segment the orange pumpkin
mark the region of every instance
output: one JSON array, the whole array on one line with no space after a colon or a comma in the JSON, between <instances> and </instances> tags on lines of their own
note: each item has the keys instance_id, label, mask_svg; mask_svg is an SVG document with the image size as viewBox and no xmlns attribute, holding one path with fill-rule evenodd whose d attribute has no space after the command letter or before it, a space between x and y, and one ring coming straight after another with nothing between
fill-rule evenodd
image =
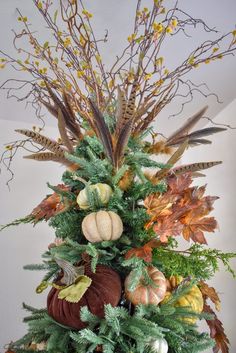
<instances>
[{"instance_id":1,"label":"orange pumpkin","mask_svg":"<svg viewBox=\"0 0 236 353\"><path fill-rule=\"evenodd\" d=\"M152 266L148 266L146 269L149 276L151 280L147 284L147 280L142 276L137 286L133 291L129 291L128 289L133 279L133 271L128 275L125 281L125 293L126 297L131 303L135 305L142 304L146 305L150 304L157 305L164 299L166 291L167 285L166 280L162 272L159 271L156 267Z\"/></svg>"}]
</instances>

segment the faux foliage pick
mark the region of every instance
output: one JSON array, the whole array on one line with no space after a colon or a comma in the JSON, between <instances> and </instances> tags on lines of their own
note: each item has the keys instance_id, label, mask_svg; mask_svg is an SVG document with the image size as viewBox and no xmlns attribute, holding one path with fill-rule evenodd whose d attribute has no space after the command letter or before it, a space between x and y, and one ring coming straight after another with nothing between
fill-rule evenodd
<instances>
[{"instance_id":1,"label":"faux foliage pick","mask_svg":"<svg viewBox=\"0 0 236 353\"><path fill-rule=\"evenodd\" d=\"M59 2L32 0L45 21L52 40L43 43L37 38L28 19L19 12L19 19L24 29L15 35L14 45L23 38L28 38L32 50L20 50L23 60L4 54L1 62L25 73L25 81L15 81L17 88L7 88L6 83L1 86L8 90L8 96L17 96L17 89L31 87L26 97L32 102L40 119L43 107L56 119L60 137L56 141L44 135L41 128L29 130L17 129L26 139L18 140L7 146L0 160L13 177L11 164L19 147L32 152L24 157L36 161L52 161L62 163L66 168L58 186L48 185L51 191L27 216L2 227L45 221L55 230L55 239L42 256L43 263L26 265L24 269L46 271L36 290L37 294L49 289L46 309L36 309L25 304L23 306L30 314L24 320L29 329L24 337L9 344L8 353L32 353L36 351L55 353L198 353L212 347L214 352L229 353L229 341L221 322L211 307L220 308L220 297L215 289L206 283L218 271L220 262L235 278L235 273L230 262L236 255L232 252L225 253L207 246L207 239L217 230L217 222L211 214L217 196L205 196L206 186L192 186L194 176L203 176L202 171L219 165L222 161L212 160L180 165L181 158L187 149L211 143L210 136L225 131L224 127L213 126L199 129L197 125L207 112L207 106L202 108L167 138L160 139L161 134L152 125L159 113L176 97L187 97L182 106L192 99L195 90L207 96L201 89L204 85L196 85L185 77L188 72L205 63L214 62L236 51L236 30L212 40L206 40L190 53L184 62L169 72L163 53L163 43L181 33L188 36L188 29L197 30L201 24L206 33L219 35L201 20L196 19L180 9L177 2L173 7L163 0L155 0L149 8L143 6L143 0L137 0L133 33L127 37L127 46L109 70L101 58L100 45L107 41L107 36L97 39L92 26L92 15L81 0L67 0ZM200 332L197 319L206 320L210 332ZM179 248L178 240L181 236L188 245L184 251ZM165 164L158 161L159 153L167 155Z\"/></svg>"}]
</instances>

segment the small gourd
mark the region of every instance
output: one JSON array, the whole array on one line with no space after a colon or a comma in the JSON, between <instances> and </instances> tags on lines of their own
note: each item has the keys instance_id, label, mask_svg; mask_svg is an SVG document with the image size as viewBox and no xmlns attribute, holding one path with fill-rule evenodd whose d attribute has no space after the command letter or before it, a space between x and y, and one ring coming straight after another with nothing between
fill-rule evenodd
<instances>
[{"instance_id":1,"label":"small gourd","mask_svg":"<svg viewBox=\"0 0 236 353\"><path fill-rule=\"evenodd\" d=\"M190 310L199 314L203 311L203 309L204 303L202 294L198 286L194 285L189 291L189 292L181 297L175 302L174 306L177 307L189 307L189 311ZM168 281L168 289L164 300L163 302L164 304L171 295L171 291L178 285L183 281L183 277L179 276L171 276ZM183 320L189 324L193 324L197 321L197 317L184 317Z\"/></svg>"},{"instance_id":2,"label":"small gourd","mask_svg":"<svg viewBox=\"0 0 236 353\"><path fill-rule=\"evenodd\" d=\"M163 338L158 338L160 339L157 339L151 342L150 345L151 348L153 353L167 353L168 351L168 345L167 341Z\"/></svg>"},{"instance_id":3,"label":"small gourd","mask_svg":"<svg viewBox=\"0 0 236 353\"><path fill-rule=\"evenodd\" d=\"M128 289L133 280L133 271L126 277L125 282L125 293L126 297L132 304L137 305L141 304L146 305L150 304L157 305L164 299L167 285L165 276L156 267L152 266L147 266L147 272L152 282L147 283L145 278L142 276L139 282L135 289L132 292Z\"/></svg>"},{"instance_id":4,"label":"small gourd","mask_svg":"<svg viewBox=\"0 0 236 353\"><path fill-rule=\"evenodd\" d=\"M84 235L89 242L94 243L104 241L116 240L119 239L123 232L123 224L121 219L119 215L112 211L107 211L99 210L101 211L91 213L84 218L82 224L82 230Z\"/></svg>"},{"instance_id":5,"label":"small gourd","mask_svg":"<svg viewBox=\"0 0 236 353\"><path fill-rule=\"evenodd\" d=\"M99 196L101 201L104 205L108 203L111 196L113 192L111 187L107 184L103 183L96 183L98 184L90 185L89 187L91 191L96 190ZM87 209L90 207L88 199L86 187L85 189L81 190L77 198L77 202L80 208L83 209Z\"/></svg>"}]
</instances>

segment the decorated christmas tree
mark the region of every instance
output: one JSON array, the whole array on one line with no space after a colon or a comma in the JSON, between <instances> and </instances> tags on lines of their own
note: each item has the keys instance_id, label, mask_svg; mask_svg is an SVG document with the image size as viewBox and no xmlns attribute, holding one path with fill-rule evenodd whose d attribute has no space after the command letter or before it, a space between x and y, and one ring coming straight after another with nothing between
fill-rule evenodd
<instances>
[{"instance_id":1,"label":"decorated christmas tree","mask_svg":"<svg viewBox=\"0 0 236 353\"><path fill-rule=\"evenodd\" d=\"M186 97L183 105L192 99L192 90L202 91L185 77L190 71L234 53L236 49L236 30L203 42L177 67L171 70L166 67L162 45L172 36L188 35L188 31L201 25L208 34L216 33L202 20L194 18L178 8L178 3L168 9L164 0L154 0L149 7L144 7L141 0L137 0L133 32L127 37L127 46L108 71L103 63L99 45L108 41L108 33L98 40L91 24L92 15L80 0L66 0L56 4L51 1L34 0L35 7L46 22L50 39L42 44L34 33L30 20L19 12L19 19L24 29L15 35L14 45L24 38L30 43L32 50L20 48L21 60L2 53L1 66L11 65L25 74L25 80L16 81L19 85L13 88L3 85L9 92L28 89L25 99L31 101L40 119L46 109L57 121L60 138L57 142L44 134L42 129L16 129L24 138L8 145L0 160L13 175L11 164L18 149L35 150L24 157L36 161L54 161L65 166L60 185L47 184L51 192L26 216L2 227L14 226L24 223L36 224L45 220L55 231L55 240L46 250L41 264L25 265L29 270L45 270L45 274L35 292L48 291L46 308L34 308L24 303L24 307L29 313L23 321L28 324L28 333L17 341L9 343L8 352L31 353L37 351L55 353L85 353L89 352L120 353L158 352L163 353L197 353L212 347L214 352L229 353L229 342L222 324L214 311L219 309L220 299L216 290L206 283L219 269L220 262L234 275L230 261L236 254L208 248L205 232L214 232L218 226L214 216L209 216L218 197L205 195L206 186L196 186L196 178L204 177L203 170L219 165L222 161L214 160L181 165L179 160L187 149L210 143L210 136L227 128L213 125L206 128L196 129L197 124L205 115L207 107L202 107L175 132L165 138L153 127L153 123L162 110L178 96ZM197 325L199 319L206 320L210 332L201 332ZM187 250L180 250L178 242L181 237L190 243ZM166 154L165 164L157 158Z\"/></svg>"}]
</instances>

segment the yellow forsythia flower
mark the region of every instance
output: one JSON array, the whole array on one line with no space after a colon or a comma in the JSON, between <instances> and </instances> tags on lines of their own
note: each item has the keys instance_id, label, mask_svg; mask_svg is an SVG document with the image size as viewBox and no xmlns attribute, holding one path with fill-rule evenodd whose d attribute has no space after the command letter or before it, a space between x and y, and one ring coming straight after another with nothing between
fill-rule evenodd
<instances>
[{"instance_id":1,"label":"yellow forsythia flower","mask_svg":"<svg viewBox=\"0 0 236 353\"><path fill-rule=\"evenodd\" d=\"M160 23L154 22L152 26L154 31L160 33L163 31L163 27L162 23Z\"/></svg>"},{"instance_id":2,"label":"yellow forsythia flower","mask_svg":"<svg viewBox=\"0 0 236 353\"><path fill-rule=\"evenodd\" d=\"M133 42L133 41L136 37L136 33L131 34L130 37L129 35L127 39L129 43Z\"/></svg>"},{"instance_id":3,"label":"yellow forsythia flower","mask_svg":"<svg viewBox=\"0 0 236 353\"><path fill-rule=\"evenodd\" d=\"M80 70L78 70L77 73L77 77L79 78L83 77L84 73L84 71Z\"/></svg>"},{"instance_id":4,"label":"yellow forsythia flower","mask_svg":"<svg viewBox=\"0 0 236 353\"><path fill-rule=\"evenodd\" d=\"M166 29L166 33L170 33L169 34L173 32L173 31L172 27L168 26Z\"/></svg>"},{"instance_id":5,"label":"yellow forsythia flower","mask_svg":"<svg viewBox=\"0 0 236 353\"><path fill-rule=\"evenodd\" d=\"M151 79L152 75L152 73L148 73L150 74L146 74L144 77L145 82L146 81Z\"/></svg>"},{"instance_id":6,"label":"yellow forsythia flower","mask_svg":"<svg viewBox=\"0 0 236 353\"><path fill-rule=\"evenodd\" d=\"M178 20L176 18L172 20L171 23L172 26L175 27L178 25Z\"/></svg>"},{"instance_id":7,"label":"yellow forsythia flower","mask_svg":"<svg viewBox=\"0 0 236 353\"><path fill-rule=\"evenodd\" d=\"M91 18L94 16L86 10L85 9L82 11L82 15L83 13L87 18Z\"/></svg>"},{"instance_id":8,"label":"yellow forsythia flower","mask_svg":"<svg viewBox=\"0 0 236 353\"><path fill-rule=\"evenodd\" d=\"M37 5L38 8L41 9L42 9L43 6L41 1L39 1Z\"/></svg>"}]
</instances>

